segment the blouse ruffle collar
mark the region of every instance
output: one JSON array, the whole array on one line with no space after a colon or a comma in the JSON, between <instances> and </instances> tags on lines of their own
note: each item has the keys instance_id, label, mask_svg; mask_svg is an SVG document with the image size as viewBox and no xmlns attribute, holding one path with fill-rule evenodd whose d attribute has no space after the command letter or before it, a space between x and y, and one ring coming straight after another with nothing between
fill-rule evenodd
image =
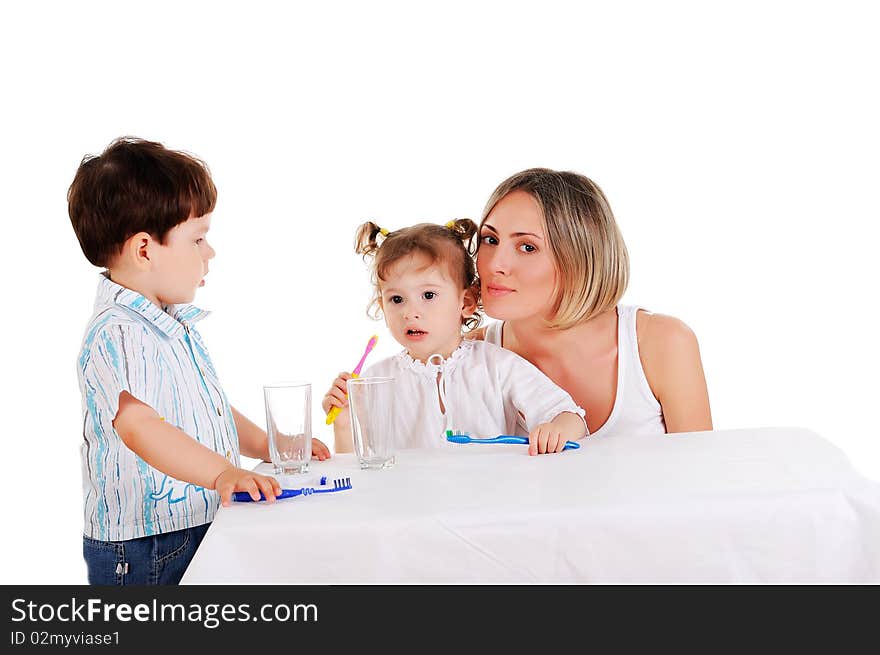
<instances>
[{"instance_id":1,"label":"blouse ruffle collar","mask_svg":"<svg viewBox=\"0 0 880 655\"><path fill-rule=\"evenodd\" d=\"M432 355L424 363L414 359L405 350L394 356L397 364L402 370L411 370L418 374L435 379L438 373L446 374L453 370L468 357L474 346L475 340L463 339L460 345L452 352L447 359L438 354Z\"/></svg>"}]
</instances>

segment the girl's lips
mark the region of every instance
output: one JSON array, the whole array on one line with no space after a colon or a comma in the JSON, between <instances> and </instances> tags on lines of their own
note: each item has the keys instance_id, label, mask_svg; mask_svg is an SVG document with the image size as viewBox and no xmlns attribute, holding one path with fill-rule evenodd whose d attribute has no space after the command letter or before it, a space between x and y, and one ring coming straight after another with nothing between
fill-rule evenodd
<instances>
[{"instance_id":1,"label":"girl's lips","mask_svg":"<svg viewBox=\"0 0 880 655\"><path fill-rule=\"evenodd\" d=\"M411 341L418 341L422 340L428 336L428 333L425 332L411 333L408 331L404 333L405 338Z\"/></svg>"}]
</instances>

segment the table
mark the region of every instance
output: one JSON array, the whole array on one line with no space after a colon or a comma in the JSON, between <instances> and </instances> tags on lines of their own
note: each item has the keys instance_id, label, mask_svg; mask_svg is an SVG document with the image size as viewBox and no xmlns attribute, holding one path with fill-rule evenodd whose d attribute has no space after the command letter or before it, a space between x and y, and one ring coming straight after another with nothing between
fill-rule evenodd
<instances>
[{"instance_id":1,"label":"table","mask_svg":"<svg viewBox=\"0 0 880 655\"><path fill-rule=\"evenodd\" d=\"M517 445L455 445L435 450L401 451L393 469L361 472L353 455L338 455L324 462L313 462L311 474L351 477L352 491L287 499L274 504L240 503L220 509L184 577L183 584L232 583L343 584L600 583L880 583L880 485L859 475L839 449L812 431L796 428L762 428L653 436L586 439L579 450L534 457Z\"/></svg>"}]
</instances>

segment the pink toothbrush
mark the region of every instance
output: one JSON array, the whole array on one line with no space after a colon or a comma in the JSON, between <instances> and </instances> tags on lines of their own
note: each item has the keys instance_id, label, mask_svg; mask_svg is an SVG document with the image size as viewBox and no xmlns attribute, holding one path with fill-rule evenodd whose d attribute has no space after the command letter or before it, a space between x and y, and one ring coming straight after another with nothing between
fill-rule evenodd
<instances>
[{"instance_id":1,"label":"pink toothbrush","mask_svg":"<svg viewBox=\"0 0 880 655\"><path fill-rule=\"evenodd\" d=\"M368 355L375 345L378 339L378 335L372 335L360 360L352 372L351 377L356 378L359 376L364 363ZM335 421L342 408L334 406L330 410L327 415L325 423L330 426Z\"/></svg>"}]
</instances>

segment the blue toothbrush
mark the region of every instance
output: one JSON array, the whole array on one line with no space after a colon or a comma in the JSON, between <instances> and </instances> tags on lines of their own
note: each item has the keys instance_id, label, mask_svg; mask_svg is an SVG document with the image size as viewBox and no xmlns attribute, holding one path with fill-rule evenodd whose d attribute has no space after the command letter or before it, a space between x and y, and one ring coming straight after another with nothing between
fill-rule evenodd
<instances>
[{"instance_id":1,"label":"blue toothbrush","mask_svg":"<svg viewBox=\"0 0 880 655\"><path fill-rule=\"evenodd\" d=\"M294 489L283 489L280 495L276 496L276 500L299 496L306 496L319 493L330 493L352 489L350 478L340 478L334 480L334 484L333 488L324 488L306 487ZM233 499L238 502L254 502L248 492L234 492ZM265 497L261 492L259 501L265 501Z\"/></svg>"},{"instance_id":2,"label":"blue toothbrush","mask_svg":"<svg viewBox=\"0 0 880 655\"><path fill-rule=\"evenodd\" d=\"M446 438L449 442L464 444L469 443L492 444L518 444L523 445L529 443L528 437L524 437L508 435L501 435L490 438L475 438L466 434L454 433L450 430L446 430ZM570 440L565 443L563 450L576 449L580 448L580 444Z\"/></svg>"}]
</instances>

